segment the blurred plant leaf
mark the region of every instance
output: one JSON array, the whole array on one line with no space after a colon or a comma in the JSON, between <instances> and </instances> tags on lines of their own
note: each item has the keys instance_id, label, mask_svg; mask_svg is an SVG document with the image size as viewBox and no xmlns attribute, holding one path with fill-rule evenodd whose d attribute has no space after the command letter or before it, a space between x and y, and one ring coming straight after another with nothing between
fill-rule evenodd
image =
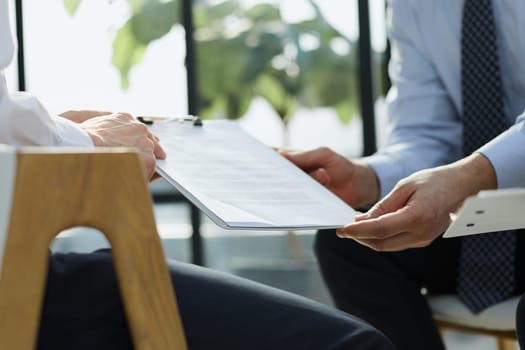
<instances>
[{"instance_id":1,"label":"blurred plant leaf","mask_svg":"<svg viewBox=\"0 0 525 350\"><path fill-rule=\"evenodd\" d=\"M211 100L220 95L228 96L230 94L236 92L241 92L239 88L243 85L245 68L248 64L250 57L249 53L246 49L243 35L238 36L230 39L222 38L214 38L210 40L203 40L197 42L198 57L197 61L199 69L199 82L200 92L203 98Z\"/></svg>"},{"instance_id":2,"label":"blurred plant leaf","mask_svg":"<svg viewBox=\"0 0 525 350\"><path fill-rule=\"evenodd\" d=\"M249 18L256 22L263 23L273 22L278 21L282 21L280 9L274 5L266 3L262 3L254 6L245 11L244 15Z\"/></svg>"},{"instance_id":3,"label":"blurred plant leaf","mask_svg":"<svg viewBox=\"0 0 525 350\"><path fill-rule=\"evenodd\" d=\"M338 56L327 44L322 44L318 49L305 52L300 56L298 62L301 72L301 90L297 97L301 104L309 108L335 106L343 102L352 98L353 87L352 84L355 74L354 67L350 56Z\"/></svg>"},{"instance_id":4,"label":"blurred plant leaf","mask_svg":"<svg viewBox=\"0 0 525 350\"><path fill-rule=\"evenodd\" d=\"M268 75L262 75L257 82L257 93L264 98L272 107L283 121L286 123L296 108L296 101L290 93L288 93L275 77Z\"/></svg>"},{"instance_id":5,"label":"blurred plant leaf","mask_svg":"<svg viewBox=\"0 0 525 350\"><path fill-rule=\"evenodd\" d=\"M211 26L215 23L222 24L225 18L229 16L239 15L241 8L241 6L238 0L227 0L225 1L201 1L194 4L194 22L196 28L203 28Z\"/></svg>"},{"instance_id":6,"label":"blurred plant leaf","mask_svg":"<svg viewBox=\"0 0 525 350\"><path fill-rule=\"evenodd\" d=\"M312 108L325 107L334 108L342 122L347 123L357 111L355 78L357 70L354 44L327 21L314 0L308 0L314 10L314 17L297 23L286 23L282 18L279 3L259 3L246 8L240 0L193 0L199 93L202 108L201 117L217 117L238 118L246 113L254 97L260 96L266 99L282 120L286 123L298 107ZM180 20L180 0L127 0L131 10L131 17L117 33L113 43L113 64L119 71L123 90L129 87L129 75L133 67L140 63L149 44L167 34ZM63 0L69 14L75 13L81 0ZM340 43L338 51L334 47L334 41Z\"/></svg>"},{"instance_id":7,"label":"blurred plant leaf","mask_svg":"<svg viewBox=\"0 0 525 350\"><path fill-rule=\"evenodd\" d=\"M69 15L72 16L75 14L81 2L81 0L63 0L64 4L64 7Z\"/></svg>"},{"instance_id":8,"label":"blurred plant leaf","mask_svg":"<svg viewBox=\"0 0 525 350\"><path fill-rule=\"evenodd\" d=\"M118 31L113 43L113 51L112 64L119 69L121 80L121 86L125 91L129 86L129 74L132 67L142 61L146 47L146 45L137 41L136 37L133 34L132 26L130 20Z\"/></svg>"},{"instance_id":9,"label":"blurred plant leaf","mask_svg":"<svg viewBox=\"0 0 525 350\"><path fill-rule=\"evenodd\" d=\"M129 21L136 41L146 45L153 41L162 37L170 31L174 24L178 23L179 13L179 3L175 1L163 2L155 0L149 0L133 14Z\"/></svg>"},{"instance_id":10,"label":"blurred plant leaf","mask_svg":"<svg viewBox=\"0 0 525 350\"><path fill-rule=\"evenodd\" d=\"M144 2L149 0L127 0L128 3L132 11L132 13L136 13L143 5L144 7ZM111 3L112 0L110 0Z\"/></svg>"},{"instance_id":11,"label":"blurred plant leaf","mask_svg":"<svg viewBox=\"0 0 525 350\"><path fill-rule=\"evenodd\" d=\"M247 111L250 105L253 98L253 93L252 95L249 91L245 91L240 93L233 93L226 96L226 115L225 115L227 119L237 119L243 116Z\"/></svg>"},{"instance_id":12,"label":"blurred plant leaf","mask_svg":"<svg viewBox=\"0 0 525 350\"><path fill-rule=\"evenodd\" d=\"M341 103L336 106L335 105L335 109L340 121L344 124L348 124L352 119L352 117L356 115L358 113L358 109L356 103L352 100L348 100L346 101Z\"/></svg>"}]
</instances>

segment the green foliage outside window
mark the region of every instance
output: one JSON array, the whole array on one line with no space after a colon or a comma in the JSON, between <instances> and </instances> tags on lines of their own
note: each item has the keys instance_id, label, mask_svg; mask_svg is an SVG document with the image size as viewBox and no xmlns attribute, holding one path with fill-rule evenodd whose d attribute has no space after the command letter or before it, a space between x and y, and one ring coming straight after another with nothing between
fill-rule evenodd
<instances>
[{"instance_id":1,"label":"green foliage outside window","mask_svg":"<svg viewBox=\"0 0 525 350\"><path fill-rule=\"evenodd\" d=\"M266 99L282 120L286 123L298 107L310 108L325 107L335 108L342 122L348 122L357 111L355 79L357 72L355 44L328 23L314 1L309 1L314 10L314 17L297 23L286 23L282 18L279 5L262 3L249 7L242 6L242 0L194 0L195 35L199 92L201 100L201 115L205 117L222 116L233 119L241 117L246 112L254 97L260 96ZM149 44L167 34L173 26L180 23L180 2L176 0L127 0L131 11L131 17L118 31L113 43L112 63L120 73L122 89L127 89L130 83L129 74L132 68L140 63ZM81 0L63 0L66 9L72 16L79 7Z\"/></svg>"}]
</instances>

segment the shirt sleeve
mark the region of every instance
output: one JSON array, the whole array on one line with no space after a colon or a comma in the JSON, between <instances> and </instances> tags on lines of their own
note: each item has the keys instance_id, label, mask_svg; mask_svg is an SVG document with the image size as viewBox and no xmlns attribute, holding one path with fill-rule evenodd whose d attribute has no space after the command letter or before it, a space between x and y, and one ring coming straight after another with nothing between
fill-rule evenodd
<instances>
[{"instance_id":1,"label":"shirt sleeve","mask_svg":"<svg viewBox=\"0 0 525 350\"><path fill-rule=\"evenodd\" d=\"M25 146L29 145L38 146L79 146L92 147L93 144L90 137L76 124L64 118L58 116L54 117L50 116L39 100L30 94L18 92L10 95L7 89L4 74L0 73L0 143L16 146Z\"/></svg>"},{"instance_id":2,"label":"shirt sleeve","mask_svg":"<svg viewBox=\"0 0 525 350\"><path fill-rule=\"evenodd\" d=\"M478 151L488 158L496 172L498 184L498 188L525 187L525 113L518 117L514 126L485 145L481 147Z\"/></svg>"},{"instance_id":3,"label":"shirt sleeve","mask_svg":"<svg viewBox=\"0 0 525 350\"><path fill-rule=\"evenodd\" d=\"M462 125L452 101L432 61L423 36L425 26L418 22L417 11L414 7L417 1L399 0L390 0L387 22L392 51L389 67L389 72L393 85L387 96L387 109L389 125L387 144L374 155L364 158L376 172L380 183L381 197L385 196L399 180L419 170L448 163L461 157L461 143Z\"/></svg>"}]
</instances>

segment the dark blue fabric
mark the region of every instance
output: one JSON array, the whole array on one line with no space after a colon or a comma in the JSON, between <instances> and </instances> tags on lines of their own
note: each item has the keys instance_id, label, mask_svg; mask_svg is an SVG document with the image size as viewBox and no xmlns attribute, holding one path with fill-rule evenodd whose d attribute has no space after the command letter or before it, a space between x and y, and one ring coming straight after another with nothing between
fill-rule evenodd
<instances>
[{"instance_id":1,"label":"dark blue fabric","mask_svg":"<svg viewBox=\"0 0 525 350\"><path fill-rule=\"evenodd\" d=\"M393 348L386 338L363 321L334 309L288 293L229 275L183 263L170 262L169 265L190 350L201 349L287 349L356 349L385 350ZM116 283L110 252L99 251L91 254L55 254L51 256L49 274L38 345L38 349L113 349L131 349L132 346Z\"/></svg>"},{"instance_id":2,"label":"dark blue fabric","mask_svg":"<svg viewBox=\"0 0 525 350\"><path fill-rule=\"evenodd\" d=\"M315 245L315 250L324 280L335 304L338 308L368 321L391 339L397 349L408 350L430 349L435 350L445 350L444 346L425 298L420 292L423 287L431 293L455 293L457 264L459 252L459 239L437 239L429 247L405 250L400 252L377 252L352 240L338 238L333 230L324 230L317 233Z\"/></svg>"},{"instance_id":3,"label":"dark blue fabric","mask_svg":"<svg viewBox=\"0 0 525 350\"><path fill-rule=\"evenodd\" d=\"M445 349L425 297L421 293L422 288L430 294L454 294L456 290L459 255L461 238L438 238L427 247L411 249L398 252L377 252L359 244L352 240L338 238L333 230L324 230L317 233L315 245L315 250L324 280L337 308L364 319L380 330L391 339L397 349L408 350L419 350L424 349L441 350ZM514 294L522 294L525 288L525 261L523 253L525 249L525 231L518 233L517 256L515 268L515 286Z\"/></svg>"},{"instance_id":4,"label":"dark blue fabric","mask_svg":"<svg viewBox=\"0 0 525 350\"><path fill-rule=\"evenodd\" d=\"M517 309L516 322L516 331L520 350L521 349L525 349L525 295L522 295L519 302Z\"/></svg>"}]
</instances>

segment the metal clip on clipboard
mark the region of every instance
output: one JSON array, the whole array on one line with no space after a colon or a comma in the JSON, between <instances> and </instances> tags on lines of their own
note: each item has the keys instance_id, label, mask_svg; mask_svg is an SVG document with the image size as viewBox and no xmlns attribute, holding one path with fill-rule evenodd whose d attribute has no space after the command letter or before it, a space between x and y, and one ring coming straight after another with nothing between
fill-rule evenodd
<instances>
[{"instance_id":1,"label":"metal clip on clipboard","mask_svg":"<svg viewBox=\"0 0 525 350\"><path fill-rule=\"evenodd\" d=\"M182 123L185 122L192 122L194 126L203 126L203 124L202 120L198 116L188 115L189 116L181 117L171 117L149 116L137 116L137 120L147 125L151 125L156 122L169 122L174 121Z\"/></svg>"}]
</instances>

